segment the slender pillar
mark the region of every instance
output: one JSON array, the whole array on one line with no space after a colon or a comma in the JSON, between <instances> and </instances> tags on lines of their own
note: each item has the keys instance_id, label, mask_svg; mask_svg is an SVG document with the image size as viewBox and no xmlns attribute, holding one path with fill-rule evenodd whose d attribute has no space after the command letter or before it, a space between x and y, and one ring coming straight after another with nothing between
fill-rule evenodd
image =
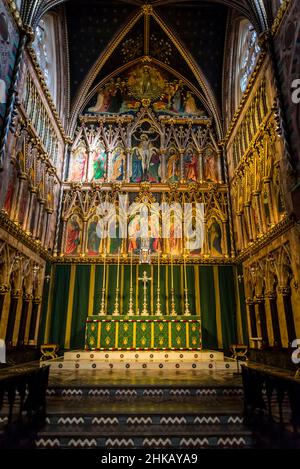
<instances>
[{"instance_id":1,"label":"slender pillar","mask_svg":"<svg viewBox=\"0 0 300 469\"><path fill-rule=\"evenodd\" d=\"M29 335L29 343L31 342L32 345L36 344L35 343L36 328L37 324L38 313L41 301L41 299L39 298L34 298L32 307L32 311L30 320Z\"/></svg>"},{"instance_id":2,"label":"slender pillar","mask_svg":"<svg viewBox=\"0 0 300 469\"><path fill-rule=\"evenodd\" d=\"M289 287L280 287L278 292L282 295L283 299L284 309L287 328L289 347L296 338L296 332L294 319L293 314L291 299L291 288Z\"/></svg>"},{"instance_id":3,"label":"slender pillar","mask_svg":"<svg viewBox=\"0 0 300 469\"><path fill-rule=\"evenodd\" d=\"M274 340L273 347L277 349L278 349L282 348L282 344L280 331L280 327L278 315L277 300L276 302L277 297L275 292L269 292L267 295L269 302L270 307L272 324Z\"/></svg>"},{"instance_id":4,"label":"slender pillar","mask_svg":"<svg viewBox=\"0 0 300 469\"><path fill-rule=\"evenodd\" d=\"M25 178L26 180L26 175L22 173L17 177L19 177L19 181L16 198L15 199L15 203L13 207L13 212L11 217L14 222L18 223L19 221L19 211L21 199L23 193L23 189Z\"/></svg>"},{"instance_id":5,"label":"slender pillar","mask_svg":"<svg viewBox=\"0 0 300 469\"><path fill-rule=\"evenodd\" d=\"M126 148L126 159L127 157L126 164L126 175L125 180L126 182L130 182L130 178L132 174L131 165L131 153L130 148Z\"/></svg>"},{"instance_id":6,"label":"slender pillar","mask_svg":"<svg viewBox=\"0 0 300 469\"><path fill-rule=\"evenodd\" d=\"M265 300L264 296L258 296L260 297L256 297L256 300L258 305L258 309L260 321L261 328L262 344L262 348L267 348L269 345L266 317L265 304Z\"/></svg>"},{"instance_id":7,"label":"slender pillar","mask_svg":"<svg viewBox=\"0 0 300 469\"><path fill-rule=\"evenodd\" d=\"M248 298L246 301L248 307L248 311L250 320L251 331L251 335L253 338L257 338L258 335L257 330L257 326L255 310L255 304L253 300L254 299Z\"/></svg>"},{"instance_id":8,"label":"slender pillar","mask_svg":"<svg viewBox=\"0 0 300 469\"><path fill-rule=\"evenodd\" d=\"M19 300L20 302L21 295L20 291L14 291L16 292L12 292L8 320L6 332L6 336L5 341L8 346L12 346L13 345L13 341L14 329L16 318L18 306Z\"/></svg>"},{"instance_id":9,"label":"slender pillar","mask_svg":"<svg viewBox=\"0 0 300 469\"><path fill-rule=\"evenodd\" d=\"M267 231L264 228L261 211L260 196L260 192L257 191L253 193L253 194L256 206L258 219L260 230L259 234L261 235L264 231Z\"/></svg>"},{"instance_id":10,"label":"slender pillar","mask_svg":"<svg viewBox=\"0 0 300 469\"><path fill-rule=\"evenodd\" d=\"M201 182L203 182L204 177L203 162L203 151L199 151L201 152L198 152L198 162L199 180Z\"/></svg>"},{"instance_id":11,"label":"slender pillar","mask_svg":"<svg viewBox=\"0 0 300 469\"><path fill-rule=\"evenodd\" d=\"M270 220L272 225L276 224L275 223L274 211L273 200L271 189L270 185L271 181L269 177L265 177L263 180L265 189L268 196L269 207L270 215Z\"/></svg>"},{"instance_id":12,"label":"slender pillar","mask_svg":"<svg viewBox=\"0 0 300 469\"><path fill-rule=\"evenodd\" d=\"M24 341L27 321L30 302L31 302L33 298L31 294L25 294L23 297L23 301L20 321L18 339L18 344L17 342L18 347L22 347L24 345Z\"/></svg>"},{"instance_id":13,"label":"slender pillar","mask_svg":"<svg viewBox=\"0 0 300 469\"><path fill-rule=\"evenodd\" d=\"M2 315L4 307L4 304L5 296L9 290L8 286L6 285L1 285L0 288L0 322L1 324Z\"/></svg>"}]
</instances>

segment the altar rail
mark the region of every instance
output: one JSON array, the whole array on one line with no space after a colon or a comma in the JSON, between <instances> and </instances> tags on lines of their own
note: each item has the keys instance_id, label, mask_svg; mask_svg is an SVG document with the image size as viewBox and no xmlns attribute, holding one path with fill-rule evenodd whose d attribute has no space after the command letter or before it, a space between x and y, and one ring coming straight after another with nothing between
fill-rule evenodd
<instances>
[{"instance_id":1,"label":"altar rail","mask_svg":"<svg viewBox=\"0 0 300 469\"><path fill-rule=\"evenodd\" d=\"M296 379L292 372L281 370L271 366L254 365L242 365L242 372L244 391L244 395L245 415L249 421L261 423L266 420L269 423L278 423L283 431L292 429L296 434L300 429L300 379Z\"/></svg>"}]
</instances>

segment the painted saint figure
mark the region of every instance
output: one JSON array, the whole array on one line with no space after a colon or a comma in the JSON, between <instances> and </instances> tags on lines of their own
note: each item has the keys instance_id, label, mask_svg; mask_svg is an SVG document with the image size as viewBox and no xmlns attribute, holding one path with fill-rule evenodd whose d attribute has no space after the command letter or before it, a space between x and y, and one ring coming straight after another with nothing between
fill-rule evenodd
<instances>
[{"instance_id":1,"label":"painted saint figure","mask_svg":"<svg viewBox=\"0 0 300 469\"><path fill-rule=\"evenodd\" d=\"M67 255L76 254L77 254L79 245L80 245L80 234L81 230L76 216L73 216L71 220L68 223L67 227L66 246L66 251L65 251Z\"/></svg>"},{"instance_id":2,"label":"painted saint figure","mask_svg":"<svg viewBox=\"0 0 300 469\"><path fill-rule=\"evenodd\" d=\"M92 180L100 180L105 178L106 170L106 154L105 150L102 145L98 147L98 148L92 151L92 159L93 173Z\"/></svg>"},{"instance_id":3,"label":"painted saint figure","mask_svg":"<svg viewBox=\"0 0 300 469\"><path fill-rule=\"evenodd\" d=\"M125 174L126 156L123 149L119 147L114 150L114 151L112 155L112 171L111 180L116 181L122 181L124 178Z\"/></svg>"},{"instance_id":4,"label":"painted saint figure","mask_svg":"<svg viewBox=\"0 0 300 469\"><path fill-rule=\"evenodd\" d=\"M204 169L204 176L206 181L209 181L218 182L218 178L216 162L216 154L214 150L214 149L210 146L206 148L204 155L205 166Z\"/></svg>"},{"instance_id":5,"label":"painted saint figure","mask_svg":"<svg viewBox=\"0 0 300 469\"><path fill-rule=\"evenodd\" d=\"M174 182L179 180L180 176L179 165L180 159L179 155L174 148L171 148L167 162L167 180L170 182Z\"/></svg>"},{"instance_id":6,"label":"painted saint figure","mask_svg":"<svg viewBox=\"0 0 300 469\"><path fill-rule=\"evenodd\" d=\"M187 156L185 157L185 161L184 165L185 169L185 177L186 181L191 182L196 182L198 179L198 160L196 154L191 151L193 150L189 150Z\"/></svg>"},{"instance_id":7,"label":"painted saint figure","mask_svg":"<svg viewBox=\"0 0 300 469\"><path fill-rule=\"evenodd\" d=\"M78 182L83 180L85 176L85 172L87 159L87 150L84 144L80 143L78 147L72 152L71 157L71 166L70 170L69 179L71 181L78 181Z\"/></svg>"},{"instance_id":8,"label":"painted saint figure","mask_svg":"<svg viewBox=\"0 0 300 469\"><path fill-rule=\"evenodd\" d=\"M216 220L217 219L213 218L212 223L209 229L208 236L208 242L209 246L210 254L213 257L217 257L221 255L222 255L222 244L221 246L222 235L220 226Z\"/></svg>"},{"instance_id":9,"label":"painted saint figure","mask_svg":"<svg viewBox=\"0 0 300 469\"><path fill-rule=\"evenodd\" d=\"M152 154L149 166L148 175L148 181L152 183L157 183L161 181L160 167L161 165L159 152L155 149Z\"/></svg>"},{"instance_id":10,"label":"painted saint figure","mask_svg":"<svg viewBox=\"0 0 300 469\"><path fill-rule=\"evenodd\" d=\"M99 238L96 230L98 222L97 218L96 217L90 222L88 230L88 241L87 245L88 255L99 255L100 238Z\"/></svg>"}]
</instances>

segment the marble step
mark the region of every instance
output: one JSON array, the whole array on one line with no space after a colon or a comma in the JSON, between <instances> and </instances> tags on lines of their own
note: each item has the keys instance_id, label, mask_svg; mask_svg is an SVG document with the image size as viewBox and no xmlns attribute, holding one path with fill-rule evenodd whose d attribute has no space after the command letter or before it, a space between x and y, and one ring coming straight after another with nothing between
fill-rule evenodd
<instances>
[{"instance_id":1,"label":"marble step","mask_svg":"<svg viewBox=\"0 0 300 469\"><path fill-rule=\"evenodd\" d=\"M90 351L74 350L76 351L64 352L64 361L84 360L101 361L109 360L111 362L118 361L144 361L148 362L157 361L167 362L202 361L207 361L211 360L224 361L224 352L207 350L193 351L176 351L172 350L156 351L151 350L147 351L128 350L122 351Z\"/></svg>"},{"instance_id":2,"label":"marble step","mask_svg":"<svg viewBox=\"0 0 300 469\"><path fill-rule=\"evenodd\" d=\"M159 371L166 370L170 371L183 370L221 370L230 372L235 371L237 367L236 362L232 361L202 360L186 361L155 360L151 361L133 360L133 359L113 361L107 360L103 360L81 359L77 360L69 359L67 360L61 359L49 361L52 370L60 371L69 370L149 370L155 370Z\"/></svg>"}]
</instances>

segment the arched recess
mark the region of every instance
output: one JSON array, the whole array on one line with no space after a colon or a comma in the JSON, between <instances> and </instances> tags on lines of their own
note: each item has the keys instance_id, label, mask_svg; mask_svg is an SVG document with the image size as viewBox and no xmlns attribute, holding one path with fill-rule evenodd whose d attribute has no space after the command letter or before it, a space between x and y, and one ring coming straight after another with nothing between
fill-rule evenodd
<instances>
[{"instance_id":1,"label":"arched recess","mask_svg":"<svg viewBox=\"0 0 300 469\"><path fill-rule=\"evenodd\" d=\"M138 64L143 61L144 57L139 57L121 66L105 77L90 90L82 103L78 112L80 114L86 107L95 94L109 81L113 78L119 76L123 72ZM188 80L185 77L168 65L154 58L151 58L151 63L165 70L175 77L183 82L199 99L201 103L205 108L208 113L208 117L211 117L212 113L211 114L210 104L206 98L206 96Z\"/></svg>"},{"instance_id":2,"label":"arched recess","mask_svg":"<svg viewBox=\"0 0 300 469\"><path fill-rule=\"evenodd\" d=\"M139 9L139 13L133 15L113 39L107 48L103 51L89 71L77 92L71 112L68 130L69 135L72 136L75 130L78 116L81 109L92 84L104 65L123 39L136 23L145 13L143 9ZM215 123L218 137L220 140L223 135L220 110L212 88L206 79L201 69L194 59L181 42L177 39L168 26L153 10L151 15L172 42L178 52L186 62L199 84L199 88L204 91L205 97Z\"/></svg>"}]
</instances>

